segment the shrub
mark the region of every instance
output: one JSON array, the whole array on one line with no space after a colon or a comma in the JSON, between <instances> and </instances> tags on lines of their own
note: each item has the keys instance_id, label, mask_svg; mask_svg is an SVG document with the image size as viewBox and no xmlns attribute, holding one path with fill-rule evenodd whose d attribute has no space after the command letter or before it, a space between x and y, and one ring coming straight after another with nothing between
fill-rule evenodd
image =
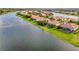
<instances>
[{"instance_id":1,"label":"shrub","mask_svg":"<svg viewBox=\"0 0 79 59\"><path fill-rule=\"evenodd\" d=\"M46 26L46 21L38 21L37 23L40 25L44 26L45 24Z\"/></svg>"},{"instance_id":2,"label":"shrub","mask_svg":"<svg viewBox=\"0 0 79 59\"><path fill-rule=\"evenodd\" d=\"M76 23L76 21L74 21L70 20L69 23Z\"/></svg>"},{"instance_id":3,"label":"shrub","mask_svg":"<svg viewBox=\"0 0 79 59\"><path fill-rule=\"evenodd\" d=\"M32 16L27 16L25 17L30 18Z\"/></svg>"},{"instance_id":4,"label":"shrub","mask_svg":"<svg viewBox=\"0 0 79 59\"><path fill-rule=\"evenodd\" d=\"M79 24L79 20L75 23Z\"/></svg>"},{"instance_id":5,"label":"shrub","mask_svg":"<svg viewBox=\"0 0 79 59\"><path fill-rule=\"evenodd\" d=\"M15 13L18 15L21 15L20 12Z\"/></svg>"},{"instance_id":6,"label":"shrub","mask_svg":"<svg viewBox=\"0 0 79 59\"><path fill-rule=\"evenodd\" d=\"M48 25L49 28L57 27L55 25Z\"/></svg>"}]
</instances>

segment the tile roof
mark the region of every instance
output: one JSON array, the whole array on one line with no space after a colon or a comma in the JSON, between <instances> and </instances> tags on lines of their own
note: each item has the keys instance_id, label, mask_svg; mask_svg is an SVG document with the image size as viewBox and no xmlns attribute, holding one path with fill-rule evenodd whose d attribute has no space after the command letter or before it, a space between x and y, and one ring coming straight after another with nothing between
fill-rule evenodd
<instances>
[{"instance_id":1,"label":"tile roof","mask_svg":"<svg viewBox=\"0 0 79 59\"><path fill-rule=\"evenodd\" d=\"M67 28L74 31L74 30L78 29L78 25L71 23L68 23L61 25L61 27L66 28Z\"/></svg>"},{"instance_id":2,"label":"tile roof","mask_svg":"<svg viewBox=\"0 0 79 59\"><path fill-rule=\"evenodd\" d=\"M54 20L50 21L52 20L48 20L48 24L52 25L51 24L58 26L60 25L59 21Z\"/></svg>"}]
</instances>

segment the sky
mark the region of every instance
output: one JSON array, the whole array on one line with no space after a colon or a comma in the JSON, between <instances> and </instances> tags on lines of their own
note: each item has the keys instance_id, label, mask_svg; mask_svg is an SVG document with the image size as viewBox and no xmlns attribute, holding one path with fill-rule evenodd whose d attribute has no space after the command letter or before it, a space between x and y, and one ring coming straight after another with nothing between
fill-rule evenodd
<instances>
[{"instance_id":1,"label":"sky","mask_svg":"<svg viewBox=\"0 0 79 59\"><path fill-rule=\"evenodd\" d=\"M78 2L79 4L78 0L0 0L0 8L4 8L2 7L9 8L70 8L74 7L75 8L79 7Z\"/></svg>"}]
</instances>

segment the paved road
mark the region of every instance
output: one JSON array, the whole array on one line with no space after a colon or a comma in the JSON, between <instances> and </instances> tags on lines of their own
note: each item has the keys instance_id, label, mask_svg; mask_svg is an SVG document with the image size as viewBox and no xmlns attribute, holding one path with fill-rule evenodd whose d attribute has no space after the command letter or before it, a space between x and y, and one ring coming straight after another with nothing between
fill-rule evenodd
<instances>
[{"instance_id":1,"label":"paved road","mask_svg":"<svg viewBox=\"0 0 79 59\"><path fill-rule=\"evenodd\" d=\"M79 48L78 48L74 46L72 46L72 45L62 41L63 40L59 40L55 38L50 36L47 32L45 32L38 28L27 22L23 21L24 20L20 18L15 15L15 13L8 13L10 14L1 15L0 18L0 50L9 51L71 51L75 50L75 51L79 50Z\"/></svg>"}]
</instances>

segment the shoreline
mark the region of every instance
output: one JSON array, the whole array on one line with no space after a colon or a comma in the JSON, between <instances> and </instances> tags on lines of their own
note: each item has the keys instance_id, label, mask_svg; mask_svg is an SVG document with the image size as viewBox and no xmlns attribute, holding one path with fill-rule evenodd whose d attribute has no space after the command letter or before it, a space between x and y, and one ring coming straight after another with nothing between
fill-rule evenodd
<instances>
[{"instance_id":1,"label":"shoreline","mask_svg":"<svg viewBox=\"0 0 79 59\"><path fill-rule=\"evenodd\" d=\"M60 39L61 40L62 40L71 44L77 47L79 47L79 40L76 39L76 34L71 33L67 33L57 30L59 29L53 28L49 28L45 26L38 25L37 22L33 21L31 21L31 19L21 15L17 15L16 13L17 16L30 23L35 26L36 26L44 31L48 32L49 35L50 33L50 35Z\"/></svg>"}]
</instances>

